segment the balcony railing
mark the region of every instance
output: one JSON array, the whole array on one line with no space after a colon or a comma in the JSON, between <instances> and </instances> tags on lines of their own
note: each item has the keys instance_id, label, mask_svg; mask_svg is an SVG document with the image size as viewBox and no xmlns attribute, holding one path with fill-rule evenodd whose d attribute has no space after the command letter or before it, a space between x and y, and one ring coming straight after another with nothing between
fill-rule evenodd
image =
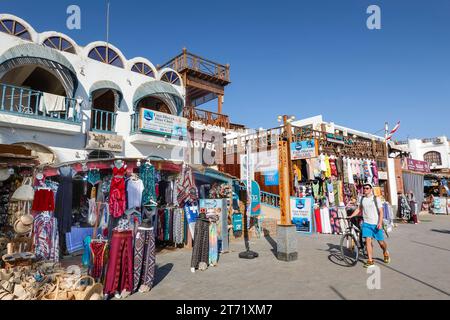
<instances>
[{"instance_id":1,"label":"balcony railing","mask_svg":"<svg viewBox=\"0 0 450 320\"><path fill-rule=\"evenodd\" d=\"M131 134L135 134L139 132L139 115L140 114L136 113L130 116L131 120Z\"/></svg>"},{"instance_id":2,"label":"balcony railing","mask_svg":"<svg viewBox=\"0 0 450 320\"><path fill-rule=\"evenodd\" d=\"M91 126L92 131L103 132L114 132L116 123L117 115L116 113L100 110L96 109L92 109L92 113Z\"/></svg>"},{"instance_id":3,"label":"balcony railing","mask_svg":"<svg viewBox=\"0 0 450 320\"><path fill-rule=\"evenodd\" d=\"M190 53L183 49L183 53L173 59L162 66L160 69L165 68L171 68L179 72L185 69L189 69L229 82L230 80L230 67L219 64Z\"/></svg>"},{"instance_id":4,"label":"balcony railing","mask_svg":"<svg viewBox=\"0 0 450 320\"><path fill-rule=\"evenodd\" d=\"M277 209L280 208L280 199L279 195L277 195L265 192L261 192L261 203L262 203L270 207L277 208Z\"/></svg>"},{"instance_id":5,"label":"balcony railing","mask_svg":"<svg viewBox=\"0 0 450 320\"><path fill-rule=\"evenodd\" d=\"M65 100L62 105L58 105L53 108L45 104L45 93L38 91L21 87L3 84L0 84L0 112L9 113L20 116L57 121L64 121L78 124L81 123L81 115L77 107L77 103L75 99L63 97L58 97Z\"/></svg>"},{"instance_id":6,"label":"balcony railing","mask_svg":"<svg viewBox=\"0 0 450 320\"><path fill-rule=\"evenodd\" d=\"M191 121L196 121L201 122L206 125L218 126L222 128L229 129L230 125L229 117L226 115L216 113L205 110L199 109L192 107L186 107L183 111L183 117L184 117Z\"/></svg>"}]
</instances>

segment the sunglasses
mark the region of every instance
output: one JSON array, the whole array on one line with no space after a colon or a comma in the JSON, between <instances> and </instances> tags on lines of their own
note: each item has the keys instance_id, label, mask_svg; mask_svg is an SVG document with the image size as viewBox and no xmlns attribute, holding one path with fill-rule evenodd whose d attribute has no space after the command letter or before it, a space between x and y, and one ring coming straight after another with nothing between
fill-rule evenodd
<instances>
[{"instance_id":1,"label":"sunglasses","mask_svg":"<svg viewBox=\"0 0 450 320\"><path fill-rule=\"evenodd\" d=\"M373 188L368 187L364 187L364 190L371 190Z\"/></svg>"}]
</instances>

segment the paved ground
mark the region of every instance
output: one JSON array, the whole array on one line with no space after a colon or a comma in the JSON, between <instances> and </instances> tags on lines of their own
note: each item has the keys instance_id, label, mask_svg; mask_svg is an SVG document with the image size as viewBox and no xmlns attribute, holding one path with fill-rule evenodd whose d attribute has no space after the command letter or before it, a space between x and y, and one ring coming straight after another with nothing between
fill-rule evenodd
<instances>
[{"instance_id":1,"label":"paved ground","mask_svg":"<svg viewBox=\"0 0 450 320\"><path fill-rule=\"evenodd\" d=\"M156 285L150 293L133 295L130 299L143 300L155 300L172 299L191 300L214 299L220 300L235 299L277 300L300 299L387 299L391 300L404 299L450 299L450 216L421 216L422 223L418 225L410 225L400 224L391 235L389 243L393 261L389 266L378 261L381 271L381 290L368 290L366 284L369 276L361 263L352 268L346 267L337 255L340 237L328 235L298 236L298 261L289 263L277 261L273 253L273 240L269 238L253 240L250 247L261 255L258 259L251 261L240 260L237 255L245 247L241 241L231 243L232 252L222 256L219 265L204 272L190 273L191 251L185 249L157 255ZM377 249L378 258L382 257L381 251Z\"/></svg>"}]
</instances>

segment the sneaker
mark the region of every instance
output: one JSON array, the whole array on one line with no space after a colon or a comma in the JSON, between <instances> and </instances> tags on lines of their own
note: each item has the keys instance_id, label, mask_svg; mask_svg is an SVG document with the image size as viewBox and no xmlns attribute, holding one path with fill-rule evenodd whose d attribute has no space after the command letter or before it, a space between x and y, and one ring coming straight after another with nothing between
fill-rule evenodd
<instances>
[{"instance_id":1,"label":"sneaker","mask_svg":"<svg viewBox=\"0 0 450 320\"><path fill-rule=\"evenodd\" d=\"M391 261L389 253L386 253L384 256L384 262L385 264L389 264Z\"/></svg>"},{"instance_id":2,"label":"sneaker","mask_svg":"<svg viewBox=\"0 0 450 320\"><path fill-rule=\"evenodd\" d=\"M372 261L366 261L368 262L364 264L364 268L365 268L367 269L375 266L375 263Z\"/></svg>"}]
</instances>

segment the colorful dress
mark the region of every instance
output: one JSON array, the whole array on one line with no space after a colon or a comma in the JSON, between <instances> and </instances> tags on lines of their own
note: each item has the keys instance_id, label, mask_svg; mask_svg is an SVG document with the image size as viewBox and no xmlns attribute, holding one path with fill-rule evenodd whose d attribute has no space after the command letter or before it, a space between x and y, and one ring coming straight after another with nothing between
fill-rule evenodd
<instances>
[{"instance_id":1,"label":"colorful dress","mask_svg":"<svg viewBox=\"0 0 450 320\"><path fill-rule=\"evenodd\" d=\"M212 222L209 226L209 266L213 266L217 265L218 259L218 242L217 227L217 223Z\"/></svg>"},{"instance_id":2,"label":"colorful dress","mask_svg":"<svg viewBox=\"0 0 450 320\"><path fill-rule=\"evenodd\" d=\"M156 201L157 199L156 195L155 182L155 169L153 165L146 163L140 167L140 178L142 181L144 185L144 190L142 196L142 205L147 205L151 204L151 200Z\"/></svg>"},{"instance_id":3,"label":"colorful dress","mask_svg":"<svg viewBox=\"0 0 450 320\"><path fill-rule=\"evenodd\" d=\"M116 167L114 167L113 172L113 177L111 181L110 190L110 196L109 201L110 211L111 217L118 218L122 217L126 210L126 195L125 182L126 166L124 166L119 169Z\"/></svg>"}]
</instances>

